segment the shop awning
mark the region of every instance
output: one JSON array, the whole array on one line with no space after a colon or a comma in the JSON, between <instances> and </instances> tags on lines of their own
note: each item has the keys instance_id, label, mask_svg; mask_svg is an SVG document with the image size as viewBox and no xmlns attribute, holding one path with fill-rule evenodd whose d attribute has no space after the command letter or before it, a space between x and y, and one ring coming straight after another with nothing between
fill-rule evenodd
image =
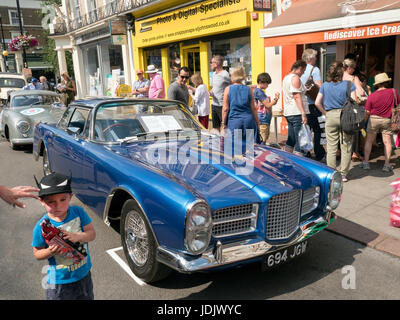
<instances>
[{"instance_id":1,"label":"shop awning","mask_svg":"<svg viewBox=\"0 0 400 320\"><path fill-rule=\"evenodd\" d=\"M340 0L297 0L284 12L263 29L260 30L260 36L265 38L265 47L285 45L337 41L350 39L367 38L400 34L400 0L350 0L346 1Z\"/></svg>"}]
</instances>

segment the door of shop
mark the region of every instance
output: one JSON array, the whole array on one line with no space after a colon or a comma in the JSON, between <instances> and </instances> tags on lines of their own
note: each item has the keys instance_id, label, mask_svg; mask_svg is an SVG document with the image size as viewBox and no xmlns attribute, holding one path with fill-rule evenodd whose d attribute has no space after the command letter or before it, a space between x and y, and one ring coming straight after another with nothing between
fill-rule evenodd
<instances>
[{"instance_id":1,"label":"door of shop","mask_svg":"<svg viewBox=\"0 0 400 320\"><path fill-rule=\"evenodd\" d=\"M192 74L196 73L197 72L201 72L200 67L200 48L198 47L195 47L191 48L183 49L184 62L183 66L187 66L190 70Z\"/></svg>"}]
</instances>

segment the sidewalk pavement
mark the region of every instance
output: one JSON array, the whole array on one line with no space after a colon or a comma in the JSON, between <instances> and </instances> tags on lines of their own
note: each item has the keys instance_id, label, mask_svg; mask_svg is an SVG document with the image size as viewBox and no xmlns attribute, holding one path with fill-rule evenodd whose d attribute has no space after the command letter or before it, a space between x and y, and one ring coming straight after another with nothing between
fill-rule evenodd
<instances>
[{"instance_id":1,"label":"sidewalk pavement","mask_svg":"<svg viewBox=\"0 0 400 320\"><path fill-rule=\"evenodd\" d=\"M366 170L359 168L360 162L352 162L352 168L348 176L349 181L345 183L341 203L335 211L338 217L328 228L328 230L361 243L369 247L400 257L400 228L390 227L389 208L391 202L390 195L393 191L393 187L389 184L400 177L400 149L396 149L391 158L391 163L394 168L393 172L389 173L382 172L382 168L384 163L383 148L382 146L370 160L371 170Z\"/></svg>"},{"instance_id":2,"label":"sidewalk pavement","mask_svg":"<svg viewBox=\"0 0 400 320\"><path fill-rule=\"evenodd\" d=\"M342 196L342 200L339 206L335 211L337 218L326 230L336 233L372 248L400 257L400 228L390 227L389 208L391 202L390 195L393 191L393 187L389 184L400 177L400 149L396 149L391 157L391 163L394 168L393 172L389 173L382 172L382 168L384 163L383 148L383 144L372 150L370 162L371 170L364 170L359 167L360 162L352 162L350 171L347 177L349 181L345 183ZM278 135L279 144L283 146L287 137ZM268 141L275 142L274 133L272 133L273 138Z\"/></svg>"}]
</instances>

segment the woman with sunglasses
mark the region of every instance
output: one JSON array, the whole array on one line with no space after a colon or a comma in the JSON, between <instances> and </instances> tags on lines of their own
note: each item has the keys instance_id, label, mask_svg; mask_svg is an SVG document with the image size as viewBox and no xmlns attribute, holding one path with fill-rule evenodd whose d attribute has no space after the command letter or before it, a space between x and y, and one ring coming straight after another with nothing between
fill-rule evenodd
<instances>
[{"instance_id":1,"label":"woman with sunglasses","mask_svg":"<svg viewBox=\"0 0 400 320\"><path fill-rule=\"evenodd\" d=\"M178 76L175 82L171 83L167 91L167 98L170 99L180 101L187 107L188 106L189 98L189 93L188 88L186 84L190 76L190 70L186 67L181 67L178 72Z\"/></svg>"}]
</instances>

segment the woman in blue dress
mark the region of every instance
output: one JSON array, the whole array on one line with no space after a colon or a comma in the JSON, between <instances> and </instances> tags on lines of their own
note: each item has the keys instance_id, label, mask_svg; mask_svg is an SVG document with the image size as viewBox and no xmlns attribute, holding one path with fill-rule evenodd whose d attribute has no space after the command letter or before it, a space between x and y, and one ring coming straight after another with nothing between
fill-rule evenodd
<instances>
[{"instance_id":1,"label":"woman in blue dress","mask_svg":"<svg viewBox=\"0 0 400 320\"><path fill-rule=\"evenodd\" d=\"M244 148L246 141L246 130L250 129L255 141L258 134L259 121L258 119L257 110L255 106L253 93L250 87L242 84L242 83L245 78L245 72L242 67L232 69L231 76L232 84L225 89L224 96L222 114L222 128L225 132L227 128L229 133L233 139L234 138L235 130L242 130L238 133ZM243 152L245 149L241 148Z\"/></svg>"}]
</instances>

